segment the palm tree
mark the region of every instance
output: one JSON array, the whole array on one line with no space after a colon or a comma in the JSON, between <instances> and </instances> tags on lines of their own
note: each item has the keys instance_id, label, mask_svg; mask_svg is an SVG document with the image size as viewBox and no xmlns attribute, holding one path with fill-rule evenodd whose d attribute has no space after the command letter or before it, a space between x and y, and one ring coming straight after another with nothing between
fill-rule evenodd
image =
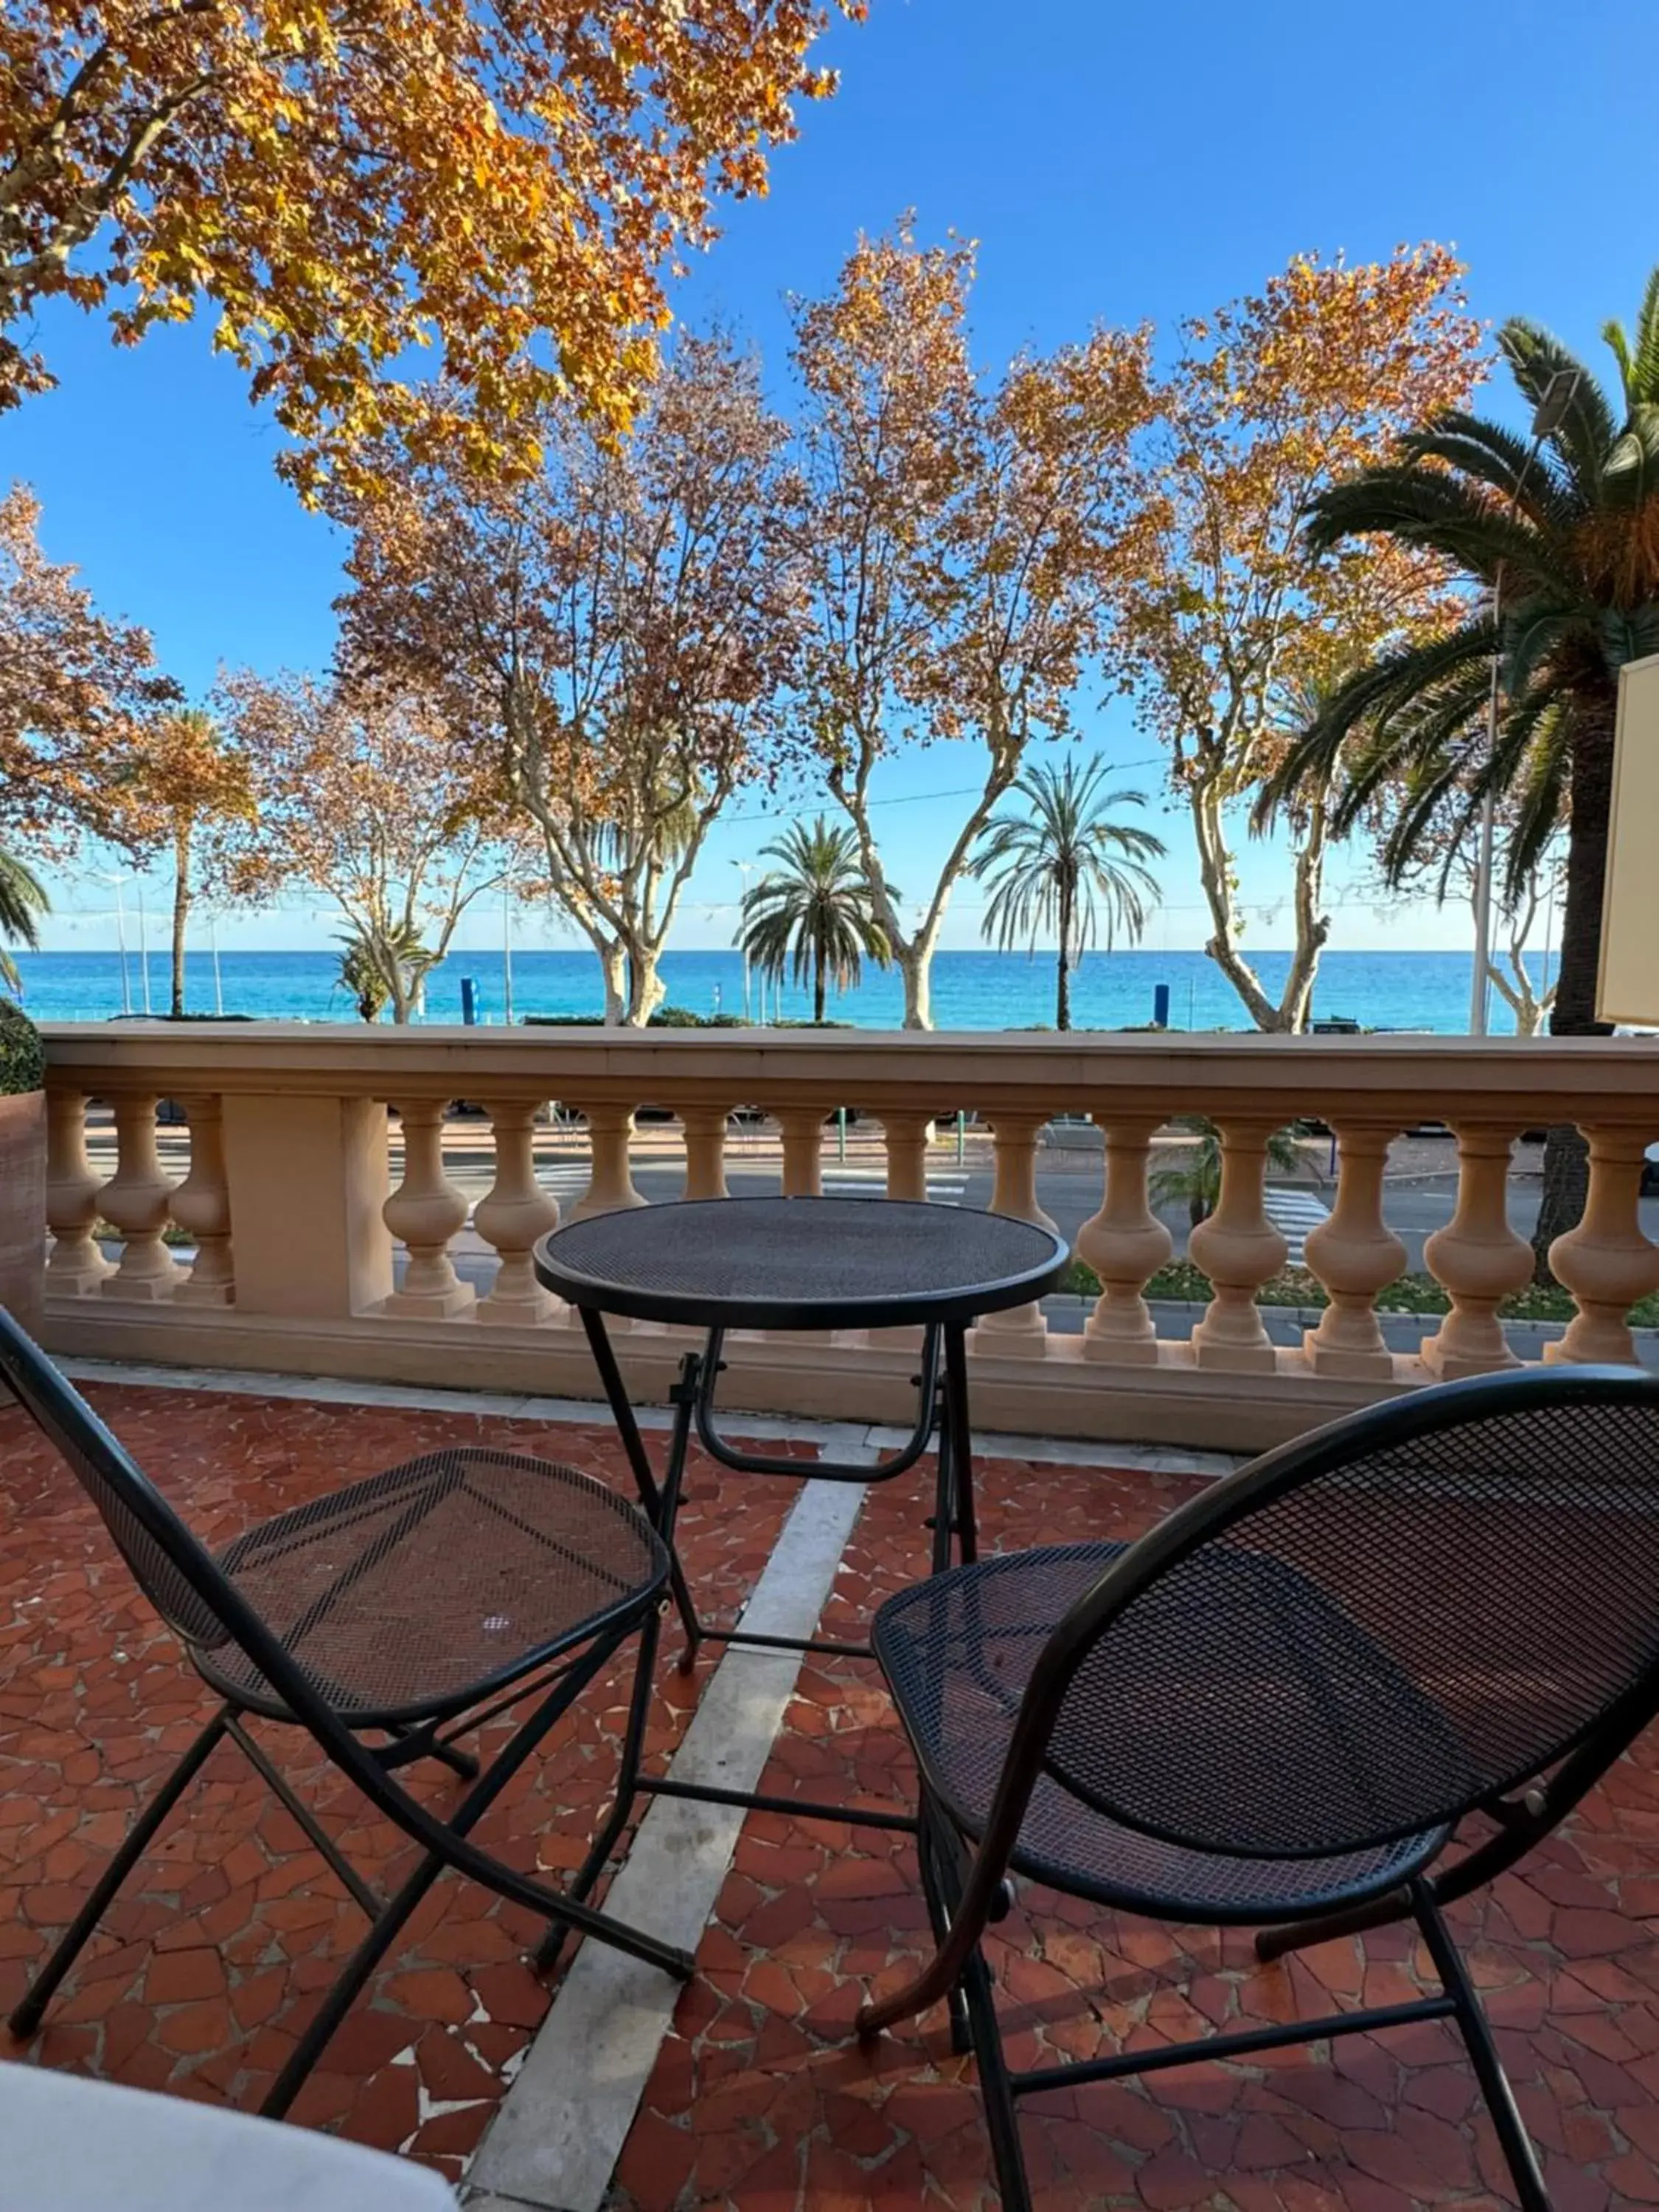
<instances>
[{"instance_id":1,"label":"palm tree","mask_svg":"<svg viewBox=\"0 0 1659 2212\"><path fill-rule=\"evenodd\" d=\"M38 917L49 910L50 902L46 890L25 863L12 853L0 848L0 938L37 949L39 940ZM14 960L0 944L0 977L14 992L21 988L21 978Z\"/></svg>"},{"instance_id":2,"label":"palm tree","mask_svg":"<svg viewBox=\"0 0 1659 2212\"><path fill-rule=\"evenodd\" d=\"M1223 1159L1222 1135L1217 1124L1203 1115L1180 1116L1173 1126L1191 1133L1196 1140L1178 1160L1157 1167L1148 1177L1148 1191L1153 1206L1185 1204L1191 1224L1195 1227L1212 1213L1219 1200ZM1292 1129L1287 1127L1273 1133L1267 1140L1267 1167L1280 1173L1296 1175L1302 1165L1302 1157Z\"/></svg>"},{"instance_id":3,"label":"palm tree","mask_svg":"<svg viewBox=\"0 0 1659 2212\"><path fill-rule=\"evenodd\" d=\"M343 948L338 964L339 982L355 999L360 1019L378 1024L387 1006L394 1004L398 995L392 972L396 969L407 993L436 963L412 927L397 923L384 930L360 923L335 939Z\"/></svg>"},{"instance_id":4,"label":"palm tree","mask_svg":"<svg viewBox=\"0 0 1659 2212\"><path fill-rule=\"evenodd\" d=\"M1567 839L1565 911L1553 1034L1594 1034L1618 675L1624 664L1659 651L1659 268L1650 277L1633 340L1615 323L1604 331L1619 369L1619 386L1607 389L1548 331L1522 318L1505 324L1498 342L1518 390L1534 411L1534 437L1458 410L1402 438L1398 456L1326 491L1315 505L1307 530L1316 547L1334 550L1353 538L1382 536L1449 561L1476 589L1462 620L1441 635L1389 649L1346 681L1295 744L1267 795L1266 805L1331 787L1342 764L1332 825L1337 836L1353 827L1384 787L1407 787L1412 796L1382 849L1384 869L1395 883L1410 872L1425 827L1449 799L1466 832L1487 796L1514 805L1516 819L1504 856L1508 896L1517 896L1565 818ZM1552 1131L1535 1245L1540 1253L1581 1213L1586 1185L1585 1146L1574 1130ZM1486 754L1483 720L1495 685L1498 744Z\"/></svg>"},{"instance_id":5,"label":"palm tree","mask_svg":"<svg viewBox=\"0 0 1659 2212\"><path fill-rule=\"evenodd\" d=\"M781 839L762 848L762 856L783 863L744 894L740 939L750 963L764 975L776 979L791 969L797 985L811 977L815 1023L823 1023L829 987L838 993L858 983L865 956L884 969L893 957L887 934L873 915L870 889L858 857L855 836L850 828L831 829L821 814L810 830L798 823Z\"/></svg>"},{"instance_id":6,"label":"palm tree","mask_svg":"<svg viewBox=\"0 0 1659 2212\"><path fill-rule=\"evenodd\" d=\"M1053 932L1057 940L1056 1027L1070 1029L1070 975L1103 926L1109 952L1119 931L1138 941L1158 889L1146 862L1164 856L1165 847L1153 833L1117 818L1114 810L1146 805L1142 793L1107 790L1109 766L1098 757L1080 770L1073 756L1059 770L1042 763L1026 769L1013 787L1028 811L993 817L970 872L992 883L981 933L1006 951Z\"/></svg>"}]
</instances>

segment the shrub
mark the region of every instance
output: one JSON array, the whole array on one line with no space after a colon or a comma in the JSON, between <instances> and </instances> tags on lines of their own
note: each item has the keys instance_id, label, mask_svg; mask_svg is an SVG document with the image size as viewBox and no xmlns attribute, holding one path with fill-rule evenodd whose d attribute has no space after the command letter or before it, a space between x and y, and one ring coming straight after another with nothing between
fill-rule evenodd
<instances>
[{"instance_id":1,"label":"shrub","mask_svg":"<svg viewBox=\"0 0 1659 2212\"><path fill-rule=\"evenodd\" d=\"M44 1050L38 1030L20 1006L7 1000L0 999L0 1095L14 1095L34 1091L43 1087L45 1064Z\"/></svg>"}]
</instances>

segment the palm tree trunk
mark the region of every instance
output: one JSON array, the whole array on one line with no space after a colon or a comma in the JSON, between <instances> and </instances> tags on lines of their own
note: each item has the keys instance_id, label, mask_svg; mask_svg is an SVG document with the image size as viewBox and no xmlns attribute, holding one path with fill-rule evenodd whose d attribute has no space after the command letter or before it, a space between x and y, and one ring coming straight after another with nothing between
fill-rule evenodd
<instances>
[{"instance_id":1,"label":"palm tree trunk","mask_svg":"<svg viewBox=\"0 0 1659 2212\"><path fill-rule=\"evenodd\" d=\"M185 1014L186 927L191 899L190 876L191 834L187 822L182 822L174 830L175 882L172 920L171 974L171 1017L177 1020Z\"/></svg>"},{"instance_id":2,"label":"palm tree trunk","mask_svg":"<svg viewBox=\"0 0 1659 2212\"><path fill-rule=\"evenodd\" d=\"M826 1014L826 975L824 944L821 934L814 941L813 988L813 1018L815 1024L823 1025Z\"/></svg>"},{"instance_id":3,"label":"palm tree trunk","mask_svg":"<svg viewBox=\"0 0 1659 2212\"><path fill-rule=\"evenodd\" d=\"M1607 1035L1610 1029L1595 1019L1611 803L1615 702L1610 696L1580 705L1574 715L1571 792L1571 817L1567 854L1560 961L1549 1027L1552 1036ZM1533 1240L1536 1279L1553 1280L1547 1261L1551 1243L1578 1224L1588 1191L1588 1150L1577 1127L1565 1123L1550 1127L1546 1146L1540 1212Z\"/></svg>"},{"instance_id":4,"label":"palm tree trunk","mask_svg":"<svg viewBox=\"0 0 1659 2212\"><path fill-rule=\"evenodd\" d=\"M1070 990L1070 953L1073 921L1070 884L1062 882L1060 890L1059 934L1056 984L1056 1028L1061 1031L1069 1030L1071 1024Z\"/></svg>"}]
</instances>

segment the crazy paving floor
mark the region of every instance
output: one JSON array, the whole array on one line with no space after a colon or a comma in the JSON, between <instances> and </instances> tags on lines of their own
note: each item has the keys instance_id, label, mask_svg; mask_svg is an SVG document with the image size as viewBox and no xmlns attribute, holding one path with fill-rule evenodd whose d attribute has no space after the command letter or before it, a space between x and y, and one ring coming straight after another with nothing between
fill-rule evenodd
<instances>
[{"instance_id":1,"label":"crazy paving floor","mask_svg":"<svg viewBox=\"0 0 1659 2212\"><path fill-rule=\"evenodd\" d=\"M751 1815L616 2172L614 2212L856 2212L865 2205L978 2208L996 2202L971 2061L951 2057L940 2014L862 2051L848 2035L865 1986L892 1982L926 1954L926 1923L908 1842L872 1831ZM1038 2206L1376 2212L1511 2202L1468 2068L1449 2028L1437 2025L1031 2100L1024 2131ZM0 1415L0 2004L9 2005L156 1778L189 1740L205 1704L65 1472L11 1412ZM54 2006L27 2057L212 2100L255 2101L362 1924L288 1815L227 1747L159 1844ZM1561 2212L1659 2204L1659 1745L1647 1739L1529 1868L1455 1916ZM1432 1987L1411 1936L1386 1929L1261 1968L1245 1936L1139 1923L1028 1887L992 1945L1018 2064L1365 2002L1391 2002ZM447 1876L330 2047L293 2117L422 2158L459 2177L550 2002L550 1991L523 1963L532 1918ZM442 1442L486 1439L618 1474L604 1431L365 1407L107 1387L92 1395L144 1464L210 1539ZM773 1792L908 1803L908 1759L869 1665L816 1659L805 1668L763 1786ZM987 1547L1136 1534L1192 1491L1190 1479L994 1460L978 1469ZM611 1788L624 1684L621 1676L586 1704L491 1815L483 1838L524 1868L568 1869ZM715 1476L696 1468L682 1526L689 1572L711 1610L729 1613L759 1574L794 1493L791 1482ZM870 1492L824 1614L825 1634L855 1635L874 1602L921 1571L923 1475ZM313 1759L291 1769L372 1878L407 1850ZM663 1666L653 1738L666 1750L693 1708L708 1661L688 1680Z\"/></svg>"}]
</instances>

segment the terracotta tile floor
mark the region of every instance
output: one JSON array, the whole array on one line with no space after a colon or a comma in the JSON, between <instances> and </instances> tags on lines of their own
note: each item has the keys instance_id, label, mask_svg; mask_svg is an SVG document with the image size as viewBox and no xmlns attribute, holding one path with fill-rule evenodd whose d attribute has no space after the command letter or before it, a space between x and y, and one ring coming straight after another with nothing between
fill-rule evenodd
<instances>
[{"instance_id":1,"label":"terracotta tile floor","mask_svg":"<svg viewBox=\"0 0 1659 2212\"><path fill-rule=\"evenodd\" d=\"M619 2166L611 2212L854 2212L871 2205L975 2208L995 2201L972 2062L951 2057L939 2014L863 2053L847 2033L864 1986L905 1973L927 1947L909 1844L844 1826L751 1817ZM1379 2212L1510 2202L1468 2069L1449 2031L1436 2026L1240 2066L1198 2068L1028 2104L1024 2137L1041 2212L1091 2206ZM0 2007L73 1907L144 1787L190 1735L201 1704L64 1473L9 1413L0 1431ZM215 1759L187 1820L169 1830L57 2005L34 2057L210 2099L253 2100L361 1923L259 1783L227 1751ZM1650 1740L1528 1871L1456 1916L1528 2119L1544 2148L1559 2212L1659 2205L1659 1759ZM447 1878L331 2047L295 2116L459 2170L549 2001L521 1960L532 1921ZM1263 1970L1242 1936L1135 1923L1030 1889L999 1933L994 1960L1016 2022L1015 2063L1330 2006L1332 2000L1388 2002L1425 1985L1412 1941L1387 1930ZM204 1531L219 1540L248 1521L437 1442L484 1437L611 1471L616 1454L602 1431L209 1395L103 1390L100 1407ZM871 1668L815 1661L805 1671L765 1786L909 1802L910 1765ZM1000 1462L979 1469L987 1545L1135 1534L1190 1492L1185 1480ZM610 1785L620 1711L617 1688L592 1701L493 1816L492 1839L526 1865L568 1866ZM699 1471L683 1527L693 1580L724 1607L757 1578L793 1489ZM922 1476L872 1492L823 1619L826 1633L854 1634L879 1597L920 1571ZM697 1692L665 1668L653 1731L670 1741ZM373 1871L392 1848L380 1826L349 1812L344 1837Z\"/></svg>"},{"instance_id":2,"label":"terracotta tile floor","mask_svg":"<svg viewBox=\"0 0 1659 2212\"><path fill-rule=\"evenodd\" d=\"M0 1412L0 2014L11 2006L143 1800L201 1725L210 1704L134 1585L66 1468L14 1407ZM221 1747L78 1962L28 2053L41 2062L208 2100L254 2104L365 1923L291 1820L232 1746ZM450 1875L441 1881L325 2053L291 2116L384 2148L404 2148L454 2175L472 2149L550 1999L522 1959L537 1919ZM313 1495L447 1442L485 1442L569 1461L621 1482L616 1446L603 1431L359 1407L149 1389L94 1389L88 1394L149 1472L211 1543ZM628 1675L590 1692L485 1820L480 1839L525 1869L574 1867L613 1786ZM694 1464L681 1526L688 1570L702 1602L719 1620L758 1577L797 1487L787 1480L721 1483ZM374 1881L412 1850L289 1730L266 1729L265 1739L360 1868ZM694 1705L708 1661L690 1681L664 1666L652 1733L659 1751L678 1735ZM439 1795L457 1787L437 1768L420 1765L406 1775ZM0 2027L0 2057L22 2055Z\"/></svg>"},{"instance_id":3,"label":"terracotta tile floor","mask_svg":"<svg viewBox=\"0 0 1659 2212\"><path fill-rule=\"evenodd\" d=\"M848 2033L864 1987L902 1979L929 1947L911 1845L876 1831L752 1815L618 2169L616 2212L675 2212L721 2205L749 2212L857 2212L866 2206L975 2208L997 2202L972 2061L951 2057L941 2009L863 2052ZM1513 2202L1460 2045L1443 2023L1238 2065L1207 2065L1025 2101L1023 2134L1039 2212L1088 2207L1235 2208L1239 2212L1407 2212L1411 2206L1492 2207ZM1454 1915L1561 2212L1659 2204L1659 1741L1650 1736L1527 1871ZM1328 1945L1270 1969L1255 1964L1247 1932L1165 1929L1029 1887L992 1948L1016 2065L1199 2034L1354 2002L1392 2002L1433 1988L1410 1936L1394 1929ZM805 1674L763 1786L773 1791L908 1802L911 1765L872 1668L819 1660ZM980 1468L986 1547L1135 1534L1191 1492L1183 1480L991 1462ZM847 1634L880 1597L915 1574L917 1489L908 1481L871 1492L825 1618L827 1633Z\"/></svg>"}]
</instances>

